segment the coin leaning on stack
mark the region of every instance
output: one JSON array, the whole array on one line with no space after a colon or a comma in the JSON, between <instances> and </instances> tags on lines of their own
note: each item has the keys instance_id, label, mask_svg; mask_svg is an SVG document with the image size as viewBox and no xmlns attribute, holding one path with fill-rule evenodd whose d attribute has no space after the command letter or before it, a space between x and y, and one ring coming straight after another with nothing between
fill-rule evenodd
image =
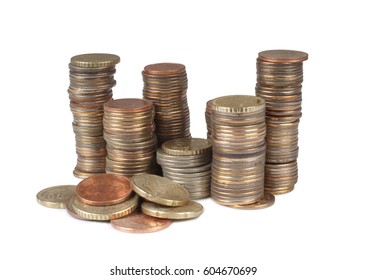
<instances>
[{"instance_id":1,"label":"coin leaning on stack","mask_svg":"<svg viewBox=\"0 0 367 280\"><path fill-rule=\"evenodd\" d=\"M152 102L148 100L133 98L112 100L104 104L104 114L103 118L104 132L104 138L107 144L106 172L123 175L129 177L137 174L154 173L156 148L157 144L157 140L154 131L154 107Z\"/></svg>"},{"instance_id":2,"label":"coin leaning on stack","mask_svg":"<svg viewBox=\"0 0 367 280\"><path fill-rule=\"evenodd\" d=\"M157 152L157 163L161 165L164 177L168 178L183 186L188 190L191 199L200 199L210 196L211 172L212 146L209 140L197 138L179 138L164 142Z\"/></svg>"},{"instance_id":3,"label":"coin leaning on stack","mask_svg":"<svg viewBox=\"0 0 367 280\"><path fill-rule=\"evenodd\" d=\"M257 209L269 206L274 203L274 197L271 195L265 195L264 190L265 137L266 128L265 125L265 104L263 99L255 96L241 95L233 95L216 98L212 102L212 113L211 117L212 129L213 134L211 139L213 146L212 173L211 186L211 196L217 202L224 205L248 209Z\"/></svg>"},{"instance_id":4,"label":"coin leaning on stack","mask_svg":"<svg viewBox=\"0 0 367 280\"><path fill-rule=\"evenodd\" d=\"M266 104L266 123L267 127L266 142L267 146L265 170L265 189L274 194L280 194L289 192L293 190L298 178L297 157L298 159L298 127L302 114L301 110L303 73L303 61L308 59L307 53L289 50L270 50L260 52L257 61L257 74L256 95L263 98Z\"/></svg>"},{"instance_id":5,"label":"coin leaning on stack","mask_svg":"<svg viewBox=\"0 0 367 280\"><path fill-rule=\"evenodd\" d=\"M205 114L205 118L207 129L207 139L211 139L212 133L211 115L212 113L212 101L214 100L208 100L206 104Z\"/></svg>"},{"instance_id":6,"label":"coin leaning on stack","mask_svg":"<svg viewBox=\"0 0 367 280\"><path fill-rule=\"evenodd\" d=\"M105 160L106 152L105 141L103 137L103 104L112 99L112 88L116 83L114 77L115 71L115 65L121 60L118 56L111 54L84 54L72 57L69 65L70 73L70 85L68 90L70 102L70 106L73 116L73 128L75 135L76 142L77 164L73 172L76 177L81 178L86 178L92 175L105 172L106 161Z\"/></svg>"},{"instance_id":7,"label":"coin leaning on stack","mask_svg":"<svg viewBox=\"0 0 367 280\"><path fill-rule=\"evenodd\" d=\"M159 63L145 66L145 67L142 73L144 83L143 94L144 98L153 102L155 107L155 117L156 133L158 141L158 148L166 141L177 138L186 138L191 136L190 131L190 119L186 91L187 93L188 83L185 65L174 63Z\"/></svg>"}]
</instances>

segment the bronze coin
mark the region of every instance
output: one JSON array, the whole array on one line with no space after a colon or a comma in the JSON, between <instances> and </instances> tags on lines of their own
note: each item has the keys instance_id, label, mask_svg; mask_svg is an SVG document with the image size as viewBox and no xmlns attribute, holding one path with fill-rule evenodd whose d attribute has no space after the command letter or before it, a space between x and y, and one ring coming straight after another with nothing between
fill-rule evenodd
<instances>
[{"instance_id":1,"label":"bronze coin","mask_svg":"<svg viewBox=\"0 0 367 280\"><path fill-rule=\"evenodd\" d=\"M157 218L147 215L143 213L139 210L135 210L134 212L124 217L117 219L111 220L111 225L116 229L120 231L134 233L147 233L159 231L164 229L171 225L172 220L168 219Z\"/></svg>"},{"instance_id":2,"label":"bronze coin","mask_svg":"<svg viewBox=\"0 0 367 280\"><path fill-rule=\"evenodd\" d=\"M173 63L159 63L155 64L151 64L144 67L144 71L148 74L155 75L171 75L183 73L185 71L185 67L183 64Z\"/></svg>"},{"instance_id":3,"label":"bronze coin","mask_svg":"<svg viewBox=\"0 0 367 280\"><path fill-rule=\"evenodd\" d=\"M266 50L268 51L263 51L259 53L259 58L264 61L276 63L295 63L304 61L308 59L308 54L304 52L291 50Z\"/></svg>"},{"instance_id":4,"label":"bronze coin","mask_svg":"<svg viewBox=\"0 0 367 280\"><path fill-rule=\"evenodd\" d=\"M95 175L83 180L77 185L76 190L76 196L84 203L89 205L100 206L108 206L117 204L122 202L126 200L130 195L132 191L130 184L130 180L124 176L112 174L98 174L100 175Z\"/></svg>"},{"instance_id":5,"label":"bronze coin","mask_svg":"<svg viewBox=\"0 0 367 280\"><path fill-rule=\"evenodd\" d=\"M148 100L136 98L125 98L123 99L110 100L109 102L104 103L104 110L115 112L129 112L133 113L150 110L153 106L152 102Z\"/></svg>"}]
</instances>

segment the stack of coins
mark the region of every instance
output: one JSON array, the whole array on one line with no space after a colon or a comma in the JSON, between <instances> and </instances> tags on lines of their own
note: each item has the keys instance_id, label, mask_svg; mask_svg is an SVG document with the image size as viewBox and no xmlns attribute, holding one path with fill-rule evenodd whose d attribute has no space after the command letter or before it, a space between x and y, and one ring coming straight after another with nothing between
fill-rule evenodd
<instances>
[{"instance_id":1,"label":"stack of coins","mask_svg":"<svg viewBox=\"0 0 367 280\"><path fill-rule=\"evenodd\" d=\"M211 172L212 146L209 140L197 138L177 138L179 139L170 140L164 143L157 151L157 162L161 165L164 177L168 178L182 185L188 190L191 199L198 199L210 196Z\"/></svg>"},{"instance_id":2,"label":"stack of coins","mask_svg":"<svg viewBox=\"0 0 367 280\"><path fill-rule=\"evenodd\" d=\"M211 115L212 113L212 101L214 100L208 100L206 104L205 117L207 129L207 139L211 139L212 133Z\"/></svg>"},{"instance_id":3,"label":"stack of coins","mask_svg":"<svg viewBox=\"0 0 367 280\"><path fill-rule=\"evenodd\" d=\"M265 104L263 99L255 96L237 95L218 97L212 101L212 126L213 132L211 140L213 144L212 177L211 184L211 196L217 202L224 205L249 209L255 209L267 207L274 203L274 196L264 194L264 174L265 152L265 135L266 131L265 122Z\"/></svg>"},{"instance_id":4,"label":"stack of coins","mask_svg":"<svg viewBox=\"0 0 367 280\"><path fill-rule=\"evenodd\" d=\"M271 50L260 52L257 61L257 74L256 95L265 99L266 105L266 119L267 129L266 142L267 146L265 170L265 189L274 194L280 194L289 192L293 190L298 178L297 162L298 154L298 126L302 114L301 111L303 72L303 63L308 57L307 53L297 51L285 50Z\"/></svg>"},{"instance_id":5,"label":"stack of coins","mask_svg":"<svg viewBox=\"0 0 367 280\"><path fill-rule=\"evenodd\" d=\"M103 119L104 135L107 145L106 172L123 175L129 177L137 174L150 173L154 173L155 157L157 141L154 132L154 107L152 102L148 100L132 98L122 99L112 100L104 104L104 114Z\"/></svg>"},{"instance_id":6,"label":"stack of coins","mask_svg":"<svg viewBox=\"0 0 367 280\"><path fill-rule=\"evenodd\" d=\"M155 106L155 115L156 133L158 141L158 148L166 141L177 138L190 137L190 121L188 104L186 95L188 84L187 76L185 66L181 64L171 63L159 63L157 64L147 65L142 72L144 84L143 93L144 98L153 102Z\"/></svg>"},{"instance_id":7,"label":"stack of coins","mask_svg":"<svg viewBox=\"0 0 367 280\"><path fill-rule=\"evenodd\" d=\"M134 191L146 200L141 205L142 212L152 217L170 219L178 220L195 218L199 216L203 213L203 209L202 205L194 201L190 201L190 196L187 190L179 184L167 178L155 175L145 174L131 177L131 184Z\"/></svg>"},{"instance_id":8,"label":"stack of coins","mask_svg":"<svg viewBox=\"0 0 367 280\"><path fill-rule=\"evenodd\" d=\"M133 194L129 179L123 176L112 174L98 174L100 175L95 175L83 180L76 186L75 193L72 202L72 208L76 215L88 220L110 220L119 218L128 215L136 209L138 205L138 196Z\"/></svg>"},{"instance_id":9,"label":"stack of coins","mask_svg":"<svg viewBox=\"0 0 367 280\"><path fill-rule=\"evenodd\" d=\"M70 85L68 90L70 102L70 106L73 116L73 128L75 135L76 142L77 164L74 170L74 175L79 178L86 178L94 174L104 173L106 164L105 159L106 153L105 142L103 138L103 104L112 98L112 88L117 82L114 80L115 66L121 60L118 56L110 54L85 54L72 57L69 65L70 73Z\"/></svg>"}]
</instances>

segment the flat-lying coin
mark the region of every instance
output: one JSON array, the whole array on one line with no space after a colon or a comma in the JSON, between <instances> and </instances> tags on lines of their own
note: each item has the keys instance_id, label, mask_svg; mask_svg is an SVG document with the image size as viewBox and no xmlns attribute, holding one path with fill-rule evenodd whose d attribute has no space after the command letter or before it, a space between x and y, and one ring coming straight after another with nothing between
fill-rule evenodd
<instances>
[{"instance_id":1,"label":"flat-lying coin","mask_svg":"<svg viewBox=\"0 0 367 280\"><path fill-rule=\"evenodd\" d=\"M107 220L116 219L128 215L136 209L138 205L139 196L135 194L127 200L118 204L113 205L109 206L96 206L88 205L82 202L76 197L73 202L73 208L77 214L87 219L92 220Z\"/></svg>"},{"instance_id":2,"label":"flat-lying coin","mask_svg":"<svg viewBox=\"0 0 367 280\"><path fill-rule=\"evenodd\" d=\"M131 178L132 187L135 192L142 197L150 201L160 204L170 206L179 206L187 204L190 198L188 191L183 187L177 183L169 179L155 175L147 174L140 175L136 175Z\"/></svg>"},{"instance_id":3,"label":"flat-lying coin","mask_svg":"<svg viewBox=\"0 0 367 280\"><path fill-rule=\"evenodd\" d=\"M76 194L79 199L84 203L91 205L98 206L105 206L117 204L126 200L130 195L132 191L129 179L121 175L109 174L101 174L97 175L94 175L82 181L77 185L76 190Z\"/></svg>"},{"instance_id":4,"label":"flat-lying coin","mask_svg":"<svg viewBox=\"0 0 367 280\"><path fill-rule=\"evenodd\" d=\"M190 201L190 202L182 206L172 207L160 205L150 202L143 202L141 206L142 212L146 214L154 217L172 219L176 220L185 219L190 219L195 218L201 215L204 211L203 206L199 203L194 201Z\"/></svg>"},{"instance_id":5,"label":"flat-lying coin","mask_svg":"<svg viewBox=\"0 0 367 280\"><path fill-rule=\"evenodd\" d=\"M275 200L275 198L273 194L271 193L265 192L264 197L260 200L252 204L242 204L232 205L232 207L237 208L249 210L253 210L266 208L271 206L274 204Z\"/></svg>"},{"instance_id":6,"label":"flat-lying coin","mask_svg":"<svg viewBox=\"0 0 367 280\"><path fill-rule=\"evenodd\" d=\"M145 233L156 232L164 229L171 225L172 220L168 219L163 219L150 216L143 213L139 210L135 210L134 212L124 217L118 219L114 219L110 221L111 225L116 229L120 231L134 233Z\"/></svg>"},{"instance_id":7,"label":"flat-lying coin","mask_svg":"<svg viewBox=\"0 0 367 280\"><path fill-rule=\"evenodd\" d=\"M37 193L37 202L42 205L46 207L53 208L66 208L67 201L71 198L70 197L74 195L76 186L74 185L61 185L59 186L55 186L44 189Z\"/></svg>"}]
</instances>

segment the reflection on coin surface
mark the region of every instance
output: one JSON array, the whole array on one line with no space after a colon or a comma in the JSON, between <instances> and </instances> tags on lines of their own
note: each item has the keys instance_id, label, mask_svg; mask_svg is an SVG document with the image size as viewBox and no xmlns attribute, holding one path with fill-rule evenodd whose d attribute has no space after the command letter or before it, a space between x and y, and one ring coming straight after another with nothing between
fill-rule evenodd
<instances>
[{"instance_id":1,"label":"reflection on coin surface","mask_svg":"<svg viewBox=\"0 0 367 280\"><path fill-rule=\"evenodd\" d=\"M53 208L66 208L66 204L69 199L75 192L76 185L61 185L59 186L50 187L45 189L44 189L37 193L37 202L42 205L46 207Z\"/></svg>"}]
</instances>

